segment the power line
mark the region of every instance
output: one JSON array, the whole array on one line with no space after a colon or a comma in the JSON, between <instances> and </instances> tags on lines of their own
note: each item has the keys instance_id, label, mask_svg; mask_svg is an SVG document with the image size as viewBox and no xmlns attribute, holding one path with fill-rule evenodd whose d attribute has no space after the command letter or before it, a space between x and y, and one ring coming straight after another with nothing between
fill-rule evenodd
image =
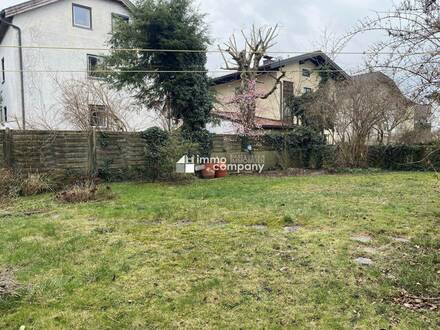
<instances>
[{"instance_id":1,"label":"power line","mask_svg":"<svg viewBox=\"0 0 440 330\"><path fill-rule=\"evenodd\" d=\"M100 51L127 52L131 51L138 52L148 52L155 53L159 52L166 53L219 53L226 52L226 50L213 49L209 50L174 49L167 49L133 48L106 48L84 47L51 46L28 46L6 45L0 45L0 48L11 48L34 49L60 50L69 50L76 51L74 50L93 51ZM396 52L379 52L365 51L361 52L349 51L339 51L337 52L332 52L333 54L346 55L366 55L373 54L392 55ZM316 53L320 51L269 51L263 53L265 54L303 54ZM425 52L420 52L412 53L412 55L422 55L431 54L434 52L427 51Z\"/></svg>"},{"instance_id":2,"label":"power line","mask_svg":"<svg viewBox=\"0 0 440 330\"><path fill-rule=\"evenodd\" d=\"M87 70L4 70L5 73L18 73L22 72L27 73L90 73L94 74L117 73L224 73L237 74L246 72L253 73L273 73L277 72L294 73L302 73L302 70L259 70L245 71L223 70L91 70L93 71ZM342 72L347 73L343 70L333 69L317 69L311 71L316 72Z\"/></svg>"}]
</instances>

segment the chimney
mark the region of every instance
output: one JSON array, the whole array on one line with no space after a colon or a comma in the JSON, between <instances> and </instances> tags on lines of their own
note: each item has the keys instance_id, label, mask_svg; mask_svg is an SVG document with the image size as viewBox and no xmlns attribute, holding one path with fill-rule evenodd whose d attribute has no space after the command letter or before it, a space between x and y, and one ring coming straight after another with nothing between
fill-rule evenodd
<instances>
[{"instance_id":1,"label":"chimney","mask_svg":"<svg viewBox=\"0 0 440 330\"><path fill-rule=\"evenodd\" d=\"M263 59L263 64L264 66L269 65L273 63L273 59L274 57L266 55L263 57L264 61Z\"/></svg>"}]
</instances>

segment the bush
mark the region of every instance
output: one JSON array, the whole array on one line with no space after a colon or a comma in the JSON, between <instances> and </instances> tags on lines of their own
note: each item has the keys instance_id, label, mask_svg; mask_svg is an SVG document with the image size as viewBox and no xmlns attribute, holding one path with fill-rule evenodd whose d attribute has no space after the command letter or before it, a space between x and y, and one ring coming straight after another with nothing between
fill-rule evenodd
<instances>
[{"instance_id":1,"label":"bush","mask_svg":"<svg viewBox=\"0 0 440 330\"><path fill-rule=\"evenodd\" d=\"M423 171L440 170L440 145L386 145L384 146L370 146L368 152L368 163L370 167L378 167L386 170Z\"/></svg>"},{"instance_id":2,"label":"bush","mask_svg":"<svg viewBox=\"0 0 440 330\"><path fill-rule=\"evenodd\" d=\"M194 131L182 131L182 135L184 139L193 144L198 146L198 155L205 157L209 157L211 154L213 146L213 134L209 132L209 131L205 129Z\"/></svg>"},{"instance_id":3,"label":"bush","mask_svg":"<svg viewBox=\"0 0 440 330\"><path fill-rule=\"evenodd\" d=\"M47 192L53 190L53 185L48 176L36 173L32 174L23 175L16 173L11 170L4 169L0 169L0 197L7 198L11 198L21 196L28 196L35 195Z\"/></svg>"},{"instance_id":4,"label":"bush","mask_svg":"<svg viewBox=\"0 0 440 330\"><path fill-rule=\"evenodd\" d=\"M12 171L4 169L0 169L0 197L5 198L12 197L16 197L19 195L20 191L20 181L18 178Z\"/></svg>"},{"instance_id":5,"label":"bush","mask_svg":"<svg viewBox=\"0 0 440 330\"><path fill-rule=\"evenodd\" d=\"M39 194L53 190L52 189L52 184L47 176L43 175L36 173L38 174L30 174L22 180L21 185L21 195L26 196L30 196Z\"/></svg>"},{"instance_id":6,"label":"bush","mask_svg":"<svg viewBox=\"0 0 440 330\"><path fill-rule=\"evenodd\" d=\"M199 145L187 140L183 138L182 134L179 130L171 133L166 132L156 127L146 130L142 135L146 143L145 151L147 170L147 177L154 181L160 179L169 180L178 178L175 172L176 163L183 155L195 155L199 150Z\"/></svg>"},{"instance_id":7,"label":"bush","mask_svg":"<svg viewBox=\"0 0 440 330\"><path fill-rule=\"evenodd\" d=\"M311 167L312 156L314 155L315 161L319 165L323 161L319 159L320 155L313 152L319 146L325 146L325 139L322 135L307 127L298 126L288 131L268 134L263 137L263 144L279 152L282 159L282 166L286 168L291 166L307 168Z\"/></svg>"},{"instance_id":8,"label":"bush","mask_svg":"<svg viewBox=\"0 0 440 330\"><path fill-rule=\"evenodd\" d=\"M63 202L70 203L80 203L99 200L108 200L114 198L115 196L109 186L104 187L100 185L98 180L94 178L87 178L74 184L67 189L56 194L56 198Z\"/></svg>"}]
</instances>

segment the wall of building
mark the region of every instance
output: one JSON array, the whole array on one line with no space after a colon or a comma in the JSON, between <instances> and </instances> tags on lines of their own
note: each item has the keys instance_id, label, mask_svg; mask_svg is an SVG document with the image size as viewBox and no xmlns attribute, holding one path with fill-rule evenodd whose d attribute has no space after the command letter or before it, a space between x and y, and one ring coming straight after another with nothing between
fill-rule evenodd
<instances>
[{"instance_id":1,"label":"wall of building","mask_svg":"<svg viewBox=\"0 0 440 330\"><path fill-rule=\"evenodd\" d=\"M18 48L8 48L0 47L0 60L4 57L5 67L5 82L0 84L0 89L3 101L2 107L6 106L8 114L8 122L0 124L0 129L7 127L17 127L17 124L15 120L19 115L21 119L20 80L19 70L19 52ZM16 31L10 28L7 32L3 40L2 45L17 45L18 39L18 35Z\"/></svg>"},{"instance_id":2,"label":"wall of building","mask_svg":"<svg viewBox=\"0 0 440 330\"><path fill-rule=\"evenodd\" d=\"M27 116L28 127L38 129L44 128L59 129L76 129L71 123L67 122L62 113L63 108L60 99L60 84L71 79L82 80L87 79L87 55L105 55L107 51L97 50L92 50L98 48L108 48L107 42L111 36L112 24L112 13L128 15L128 10L120 2L104 0L64 0L15 16L13 23L22 28L23 34L23 46L39 46L84 48L80 50L42 49L24 49L24 79ZM12 117L21 122L18 82L18 73L8 73L6 82L3 87L5 102ZM72 3L92 7L92 30L74 27L72 21ZM130 125L132 129L144 129L153 125L156 117L153 112L144 111L139 114L135 112L129 116ZM19 65L15 61L17 49L1 49L0 58L3 52L7 57L6 70L17 70ZM1 44L18 44L14 38L15 31L9 29L5 39ZM16 129L18 125L10 125Z\"/></svg>"},{"instance_id":3,"label":"wall of building","mask_svg":"<svg viewBox=\"0 0 440 330\"><path fill-rule=\"evenodd\" d=\"M318 72L312 72L311 77L302 77L302 69L305 68L311 70L318 68L312 61L307 61L304 63L294 63L286 66L282 69L286 71L286 75L281 81L289 81L294 83L294 95L302 95L304 92L304 86L315 90L319 87L320 77ZM281 120L281 86L279 85L276 91L266 99L262 100L258 100L256 115L261 117L278 120ZM236 88L240 86L240 80L215 86L214 90L216 94L218 102L216 106L216 111L226 111L230 112L239 111L236 106L227 104L234 95ZM271 90L276 80L281 74L280 72L275 72L270 74L263 74L258 77L257 84L257 90L263 92L267 92Z\"/></svg>"}]
</instances>

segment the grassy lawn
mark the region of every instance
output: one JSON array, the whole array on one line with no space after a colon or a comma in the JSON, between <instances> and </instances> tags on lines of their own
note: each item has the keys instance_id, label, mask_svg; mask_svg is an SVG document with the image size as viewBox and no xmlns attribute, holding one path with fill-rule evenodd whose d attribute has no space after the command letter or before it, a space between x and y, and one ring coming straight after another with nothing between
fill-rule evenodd
<instances>
[{"instance_id":1,"label":"grassy lawn","mask_svg":"<svg viewBox=\"0 0 440 330\"><path fill-rule=\"evenodd\" d=\"M440 297L440 186L432 174L410 173L388 173L384 174L279 178L257 177L235 177L214 181L197 181L189 185L145 184L116 184L112 186L118 197L110 201L64 206L50 194L31 198L23 198L2 206L0 213L0 269L12 268L21 287L17 296L0 299L0 329L17 329L23 325L28 329L65 329L226 328L271 328L424 329L440 327L440 311L423 308L415 310L404 306L403 289L410 296L433 298ZM354 260L359 257L370 258L374 263L369 266L358 265ZM371 241L360 242L352 238L367 235ZM438 305L439 300L427 300Z\"/></svg>"}]
</instances>

